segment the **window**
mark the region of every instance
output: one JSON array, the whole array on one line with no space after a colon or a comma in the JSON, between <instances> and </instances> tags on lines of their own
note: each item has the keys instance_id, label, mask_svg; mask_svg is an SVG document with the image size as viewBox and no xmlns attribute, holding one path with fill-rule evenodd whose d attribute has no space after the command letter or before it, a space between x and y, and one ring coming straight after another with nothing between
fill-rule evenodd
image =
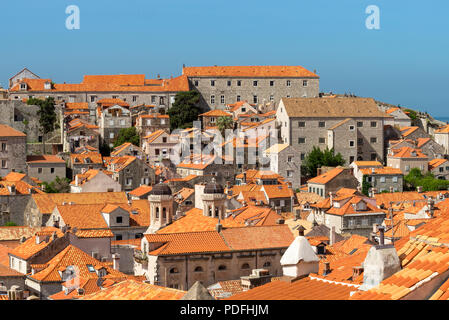
<instances>
[{"instance_id":1,"label":"window","mask_svg":"<svg viewBox=\"0 0 449 320\"><path fill-rule=\"evenodd\" d=\"M242 263L241 269L244 270L251 268L250 267L248 263L244 263L243 265Z\"/></svg>"},{"instance_id":2,"label":"window","mask_svg":"<svg viewBox=\"0 0 449 320\"><path fill-rule=\"evenodd\" d=\"M258 81L256 80L254 81L253 82L253 86L256 87L258 86Z\"/></svg>"},{"instance_id":3,"label":"window","mask_svg":"<svg viewBox=\"0 0 449 320\"><path fill-rule=\"evenodd\" d=\"M238 103L241 99L240 95L239 96L238 94L236 99Z\"/></svg>"},{"instance_id":4,"label":"window","mask_svg":"<svg viewBox=\"0 0 449 320\"><path fill-rule=\"evenodd\" d=\"M117 216L116 219L116 223L123 223L123 221L122 216Z\"/></svg>"},{"instance_id":5,"label":"window","mask_svg":"<svg viewBox=\"0 0 449 320\"><path fill-rule=\"evenodd\" d=\"M355 145L354 140L350 140L349 143L349 147L354 147Z\"/></svg>"},{"instance_id":6,"label":"window","mask_svg":"<svg viewBox=\"0 0 449 320\"><path fill-rule=\"evenodd\" d=\"M151 96L151 101L152 103L156 103L156 96Z\"/></svg>"},{"instance_id":7,"label":"window","mask_svg":"<svg viewBox=\"0 0 449 320\"><path fill-rule=\"evenodd\" d=\"M69 103L74 103L75 101L75 96L69 96Z\"/></svg>"},{"instance_id":8,"label":"window","mask_svg":"<svg viewBox=\"0 0 449 320\"><path fill-rule=\"evenodd\" d=\"M359 121L358 123L357 121L357 127L363 127L363 122Z\"/></svg>"},{"instance_id":9,"label":"window","mask_svg":"<svg viewBox=\"0 0 449 320\"><path fill-rule=\"evenodd\" d=\"M129 185L133 184L132 183L132 178L127 178L126 180L126 184Z\"/></svg>"},{"instance_id":10,"label":"window","mask_svg":"<svg viewBox=\"0 0 449 320\"><path fill-rule=\"evenodd\" d=\"M274 82L272 79L270 82L270 86L273 87L274 86Z\"/></svg>"},{"instance_id":11,"label":"window","mask_svg":"<svg viewBox=\"0 0 449 320\"><path fill-rule=\"evenodd\" d=\"M211 95L210 99L210 103L213 104L215 104L215 96L213 95Z\"/></svg>"},{"instance_id":12,"label":"window","mask_svg":"<svg viewBox=\"0 0 449 320\"><path fill-rule=\"evenodd\" d=\"M304 121L300 121L299 123L298 121L298 127L305 127L305 122Z\"/></svg>"},{"instance_id":13,"label":"window","mask_svg":"<svg viewBox=\"0 0 449 320\"><path fill-rule=\"evenodd\" d=\"M286 86L289 87L291 86L291 81L289 80L286 81Z\"/></svg>"},{"instance_id":14,"label":"window","mask_svg":"<svg viewBox=\"0 0 449 320\"><path fill-rule=\"evenodd\" d=\"M349 163L352 163L354 160L354 156L350 156L349 159Z\"/></svg>"},{"instance_id":15,"label":"window","mask_svg":"<svg viewBox=\"0 0 449 320\"><path fill-rule=\"evenodd\" d=\"M287 170L287 177L293 177L293 171L291 170Z\"/></svg>"},{"instance_id":16,"label":"window","mask_svg":"<svg viewBox=\"0 0 449 320\"><path fill-rule=\"evenodd\" d=\"M308 85L308 80L303 80L303 87L307 87Z\"/></svg>"},{"instance_id":17,"label":"window","mask_svg":"<svg viewBox=\"0 0 449 320\"><path fill-rule=\"evenodd\" d=\"M180 273L179 272L179 270L175 267L171 268L169 271L169 273L174 274Z\"/></svg>"},{"instance_id":18,"label":"window","mask_svg":"<svg viewBox=\"0 0 449 320\"><path fill-rule=\"evenodd\" d=\"M91 96L90 99L91 102L95 102L96 98L96 96Z\"/></svg>"},{"instance_id":19,"label":"window","mask_svg":"<svg viewBox=\"0 0 449 320\"><path fill-rule=\"evenodd\" d=\"M270 98L269 98L272 103L274 100L274 95L270 95Z\"/></svg>"},{"instance_id":20,"label":"window","mask_svg":"<svg viewBox=\"0 0 449 320\"><path fill-rule=\"evenodd\" d=\"M370 140L371 143L377 143L377 137L371 137Z\"/></svg>"},{"instance_id":21,"label":"window","mask_svg":"<svg viewBox=\"0 0 449 320\"><path fill-rule=\"evenodd\" d=\"M55 168L50 168L50 172L53 174L55 172Z\"/></svg>"},{"instance_id":22,"label":"window","mask_svg":"<svg viewBox=\"0 0 449 320\"><path fill-rule=\"evenodd\" d=\"M325 127L325 122L324 121L320 121L318 124L319 127Z\"/></svg>"},{"instance_id":23,"label":"window","mask_svg":"<svg viewBox=\"0 0 449 320\"><path fill-rule=\"evenodd\" d=\"M199 81L197 80L195 80L194 83L195 86L198 86L199 85Z\"/></svg>"},{"instance_id":24,"label":"window","mask_svg":"<svg viewBox=\"0 0 449 320\"><path fill-rule=\"evenodd\" d=\"M125 120L123 119L120 120L120 125L123 126L125 125Z\"/></svg>"},{"instance_id":25,"label":"window","mask_svg":"<svg viewBox=\"0 0 449 320\"><path fill-rule=\"evenodd\" d=\"M288 156L287 161L287 162L291 163L293 159L293 156Z\"/></svg>"},{"instance_id":26,"label":"window","mask_svg":"<svg viewBox=\"0 0 449 320\"><path fill-rule=\"evenodd\" d=\"M139 96L132 96L132 101L135 102L137 101L137 97Z\"/></svg>"},{"instance_id":27,"label":"window","mask_svg":"<svg viewBox=\"0 0 449 320\"><path fill-rule=\"evenodd\" d=\"M323 144L324 142L325 144L325 138L320 137L319 139L319 143Z\"/></svg>"},{"instance_id":28,"label":"window","mask_svg":"<svg viewBox=\"0 0 449 320\"><path fill-rule=\"evenodd\" d=\"M393 182L398 182L398 177L396 176L395 175L392 179Z\"/></svg>"},{"instance_id":29,"label":"window","mask_svg":"<svg viewBox=\"0 0 449 320\"><path fill-rule=\"evenodd\" d=\"M89 272L95 272L95 268L92 266L94 265L88 264L85 266L87 267Z\"/></svg>"},{"instance_id":30,"label":"window","mask_svg":"<svg viewBox=\"0 0 449 320\"><path fill-rule=\"evenodd\" d=\"M305 143L305 138L303 137L299 137L298 140L298 144L302 144Z\"/></svg>"},{"instance_id":31,"label":"window","mask_svg":"<svg viewBox=\"0 0 449 320\"><path fill-rule=\"evenodd\" d=\"M355 127L352 125L350 125L349 128L350 131L354 131Z\"/></svg>"},{"instance_id":32,"label":"window","mask_svg":"<svg viewBox=\"0 0 449 320\"><path fill-rule=\"evenodd\" d=\"M377 127L377 122L375 121L371 121L370 126L374 128Z\"/></svg>"},{"instance_id":33,"label":"window","mask_svg":"<svg viewBox=\"0 0 449 320\"><path fill-rule=\"evenodd\" d=\"M167 141L167 137L163 137L162 139L163 143L166 143Z\"/></svg>"},{"instance_id":34,"label":"window","mask_svg":"<svg viewBox=\"0 0 449 320\"><path fill-rule=\"evenodd\" d=\"M232 81L230 80L227 81L227 86L230 87L232 83Z\"/></svg>"},{"instance_id":35,"label":"window","mask_svg":"<svg viewBox=\"0 0 449 320\"><path fill-rule=\"evenodd\" d=\"M109 125L112 126L114 125L114 120L109 120Z\"/></svg>"},{"instance_id":36,"label":"window","mask_svg":"<svg viewBox=\"0 0 449 320\"><path fill-rule=\"evenodd\" d=\"M160 154L160 150L159 149L155 149L155 155L159 155Z\"/></svg>"},{"instance_id":37,"label":"window","mask_svg":"<svg viewBox=\"0 0 449 320\"><path fill-rule=\"evenodd\" d=\"M385 183L385 176L381 176L380 178L380 182Z\"/></svg>"},{"instance_id":38,"label":"window","mask_svg":"<svg viewBox=\"0 0 449 320\"><path fill-rule=\"evenodd\" d=\"M359 145L363 145L363 138L358 138L357 141L358 146Z\"/></svg>"},{"instance_id":39,"label":"window","mask_svg":"<svg viewBox=\"0 0 449 320\"><path fill-rule=\"evenodd\" d=\"M303 160L305 159L305 154L303 153L300 154L300 159Z\"/></svg>"},{"instance_id":40,"label":"window","mask_svg":"<svg viewBox=\"0 0 449 320\"><path fill-rule=\"evenodd\" d=\"M215 86L215 80L211 80L210 82L211 86Z\"/></svg>"},{"instance_id":41,"label":"window","mask_svg":"<svg viewBox=\"0 0 449 320\"><path fill-rule=\"evenodd\" d=\"M38 168L38 174L41 174L42 173L43 168ZM3 163L2 163L3 164ZM2 165L3 166L3 165Z\"/></svg>"},{"instance_id":42,"label":"window","mask_svg":"<svg viewBox=\"0 0 449 320\"><path fill-rule=\"evenodd\" d=\"M241 80L237 80L237 86L241 86Z\"/></svg>"},{"instance_id":43,"label":"window","mask_svg":"<svg viewBox=\"0 0 449 320\"><path fill-rule=\"evenodd\" d=\"M220 99L221 104L224 104L225 102L225 97L226 96L222 95L221 94Z\"/></svg>"},{"instance_id":44,"label":"window","mask_svg":"<svg viewBox=\"0 0 449 320\"><path fill-rule=\"evenodd\" d=\"M115 240L122 240L122 238L123 238L121 234L117 234L115 237Z\"/></svg>"},{"instance_id":45,"label":"window","mask_svg":"<svg viewBox=\"0 0 449 320\"><path fill-rule=\"evenodd\" d=\"M223 271L227 269L228 268L224 265L220 265L218 268L219 271Z\"/></svg>"},{"instance_id":46,"label":"window","mask_svg":"<svg viewBox=\"0 0 449 320\"><path fill-rule=\"evenodd\" d=\"M410 169L410 166L408 165L405 166L405 170L407 173Z\"/></svg>"},{"instance_id":47,"label":"window","mask_svg":"<svg viewBox=\"0 0 449 320\"><path fill-rule=\"evenodd\" d=\"M7 144L6 143L2 143L1 146L1 151L6 151L7 147Z\"/></svg>"},{"instance_id":48,"label":"window","mask_svg":"<svg viewBox=\"0 0 449 320\"><path fill-rule=\"evenodd\" d=\"M253 97L253 103L258 103L258 98L255 94Z\"/></svg>"},{"instance_id":49,"label":"window","mask_svg":"<svg viewBox=\"0 0 449 320\"><path fill-rule=\"evenodd\" d=\"M263 265L264 268L269 267L271 266L271 262L270 261L266 261Z\"/></svg>"},{"instance_id":50,"label":"window","mask_svg":"<svg viewBox=\"0 0 449 320\"><path fill-rule=\"evenodd\" d=\"M197 266L194 270L194 272L203 272L203 268L201 266Z\"/></svg>"},{"instance_id":51,"label":"window","mask_svg":"<svg viewBox=\"0 0 449 320\"><path fill-rule=\"evenodd\" d=\"M114 189L113 188L109 188L108 187L107 192L114 192Z\"/></svg>"},{"instance_id":52,"label":"window","mask_svg":"<svg viewBox=\"0 0 449 320\"><path fill-rule=\"evenodd\" d=\"M110 132L110 137L111 139L114 138L114 133L112 132Z\"/></svg>"},{"instance_id":53,"label":"window","mask_svg":"<svg viewBox=\"0 0 449 320\"><path fill-rule=\"evenodd\" d=\"M371 159L370 157L371 161L373 161L377 160L376 157L377 159L377 154L375 153L371 153Z\"/></svg>"}]
</instances>

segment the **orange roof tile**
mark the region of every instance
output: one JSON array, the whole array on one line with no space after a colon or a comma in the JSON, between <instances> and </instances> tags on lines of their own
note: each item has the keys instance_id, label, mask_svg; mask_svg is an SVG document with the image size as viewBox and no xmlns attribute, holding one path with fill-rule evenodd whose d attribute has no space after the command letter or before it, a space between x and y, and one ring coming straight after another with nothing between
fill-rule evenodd
<instances>
[{"instance_id":1,"label":"orange roof tile","mask_svg":"<svg viewBox=\"0 0 449 320\"><path fill-rule=\"evenodd\" d=\"M26 161L28 163L65 163L65 161L59 157L55 155L28 155Z\"/></svg>"},{"instance_id":2,"label":"orange roof tile","mask_svg":"<svg viewBox=\"0 0 449 320\"><path fill-rule=\"evenodd\" d=\"M304 77L319 78L315 73L311 72L300 66L209 66L205 67L183 67L183 74L192 77L248 77L252 78L257 77Z\"/></svg>"},{"instance_id":3,"label":"orange roof tile","mask_svg":"<svg viewBox=\"0 0 449 320\"><path fill-rule=\"evenodd\" d=\"M427 155L426 155L421 152L421 149L416 149L409 147L401 147L403 148L393 149L392 148L393 154L391 157L398 158L419 158L426 159L428 158ZM416 155L412 155L413 152Z\"/></svg>"},{"instance_id":4,"label":"orange roof tile","mask_svg":"<svg viewBox=\"0 0 449 320\"><path fill-rule=\"evenodd\" d=\"M384 168L368 168L360 169L363 175L377 175L375 174L382 175L395 175L402 174L402 171L398 168L386 167L382 167Z\"/></svg>"},{"instance_id":5,"label":"orange roof tile","mask_svg":"<svg viewBox=\"0 0 449 320\"><path fill-rule=\"evenodd\" d=\"M308 180L308 183L325 184L332 180L337 176L343 172L345 170L342 168L335 168L323 174Z\"/></svg>"},{"instance_id":6,"label":"orange roof tile","mask_svg":"<svg viewBox=\"0 0 449 320\"><path fill-rule=\"evenodd\" d=\"M11 127L7 125L1 124L0 125L0 137L26 137L26 134Z\"/></svg>"}]
</instances>

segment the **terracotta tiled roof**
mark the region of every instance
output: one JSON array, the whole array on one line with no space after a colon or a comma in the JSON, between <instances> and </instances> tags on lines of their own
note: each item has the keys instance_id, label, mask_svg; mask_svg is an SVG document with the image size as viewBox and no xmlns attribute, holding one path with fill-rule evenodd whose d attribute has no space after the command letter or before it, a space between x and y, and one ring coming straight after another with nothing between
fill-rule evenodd
<instances>
[{"instance_id":1,"label":"terracotta tiled roof","mask_svg":"<svg viewBox=\"0 0 449 320\"><path fill-rule=\"evenodd\" d=\"M83 300L179 300L185 295L185 291L139 282L132 280L127 280L114 285L107 288L81 298Z\"/></svg>"},{"instance_id":2,"label":"terracotta tiled roof","mask_svg":"<svg viewBox=\"0 0 449 320\"><path fill-rule=\"evenodd\" d=\"M304 77L319 78L315 73L311 72L300 66L208 66L204 67L183 67L183 74L192 77L248 77L252 78L257 77Z\"/></svg>"},{"instance_id":3,"label":"terracotta tiled roof","mask_svg":"<svg viewBox=\"0 0 449 320\"><path fill-rule=\"evenodd\" d=\"M205 113L200 114L200 116L204 116L209 117L209 116L218 117L225 116L232 117L232 114L229 113L225 111L218 109L214 109L216 110L211 110Z\"/></svg>"},{"instance_id":4,"label":"terracotta tiled roof","mask_svg":"<svg viewBox=\"0 0 449 320\"><path fill-rule=\"evenodd\" d=\"M408 136L420 128L416 126L408 126L406 127L401 127L400 130L403 137L407 137Z\"/></svg>"},{"instance_id":5,"label":"terracotta tiled roof","mask_svg":"<svg viewBox=\"0 0 449 320\"><path fill-rule=\"evenodd\" d=\"M264 152L267 154L277 154L284 150L285 149L290 145L286 144L279 144L279 143L267 148Z\"/></svg>"},{"instance_id":6,"label":"terracotta tiled roof","mask_svg":"<svg viewBox=\"0 0 449 320\"><path fill-rule=\"evenodd\" d=\"M398 158L419 158L426 159L428 158L427 155L423 154L421 151L421 149L416 149L409 147L401 147L403 148L393 149L392 148L393 154L391 157ZM415 154L413 157L412 152L416 153Z\"/></svg>"},{"instance_id":7,"label":"terracotta tiled roof","mask_svg":"<svg viewBox=\"0 0 449 320\"><path fill-rule=\"evenodd\" d=\"M449 124L447 125L446 125L437 129L436 131L435 129L435 133L449 133Z\"/></svg>"},{"instance_id":8,"label":"terracotta tiled roof","mask_svg":"<svg viewBox=\"0 0 449 320\"><path fill-rule=\"evenodd\" d=\"M33 194L32 196L40 212L44 214L51 214L53 210L56 205L62 205L62 203L69 203L71 202L75 204L99 204L112 203L127 203L128 200L125 192L90 192L86 193L60 193L38 194Z\"/></svg>"},{"instance_id":9,"label":"terracotta tiled roof","mask_svg":"<svg viewBox=\"0 0 449 320\"><path fill-rule=\"evenodd\" d=\"M14 182L8 181L0 181L0 195L11 195L11 193L8 188L14 186L15 188L15 194L29 194L34 193L39 194L43 194L44 192L37 187L31 185L23 181L18 181Z\"/></svg>"},{"instance_id":10,"label":"terracotta tiled roof","mask_svg":"<svg viewBox=\"0 0 449 320\"><path fill-rule=\"evenodd\" d=\"M103 278L108 279L118 279L116 278L126 279L126 275L95 259L83 251L72 245L68 245L65 249L60 252L48 262L47 261L48 267L34 274L27 276L41 282L56 282L63 281L58 271L66 269L69 266L76 266L78 269L80 277L85 279L98 278L97 272L90 272L87 265L91 265L95 267L102 267L106 269L107 275Z\"/></svg>"},{"instance_id":11,"label":"terracotta tiled roof","mask_svg":"<svg viewBox=\"0 0 449 320\"><path fill-rule=\"evenodd\" d=\"M384 168L368 168L360 169L361 173L365 175L398 175L402 174L402 171L398 168L386 167L382 167Z\"/></svg>"},{"instance_id":12,"label":"terracotta tiled roof","mask_svg":"<svg viewBox=\"0 0 449 320\"><path fill-rule=\"evenodd\" d=\"M288 198L293 196L294 194L292 189L290 188L285 184L280 184L276 185L264 185L262 186L262 190L264 190L268 198L269 199L284 198Z\"/></svg>"},{"instance_id":13,"label":"terracotta tiled roof","mask_svg":"<svg viewBox=\"0 0 449 320\"><path fill-rule=\"evenodd\" d=\"M82 102L72 103L68 102L65 104L65 108L73 110L73 109L78 110L87 110L89 109L88 102Z\"/></svg>"},{"instance_id":14,"label":"terracotta tiled roof","mask_svg":"<svg viewBox=\"0 0 449 320\"><path fill-rule=\"evenodd\" d=\"M218 218L209 217L203 215L203 211L197 208L193 208L186 212L184 216L179 219L174 221L169 225L159 230L157 233L163 234L174 233L196 232L205 231L214 231L218 222ZM229 228L236 227L241 227L244 225L242 223L234 221L228 218L220 221L223 227Z\"/></svg>"},{"instance_id":15,"label":"terracotta tiled roof","mask_svg":"<svg viewBox=\"0 0 449 320\"><path fill-rule=\"evenodd\" d=\"M107 230L77 230L76 235L79 238L109 238L114 237L114 235L110 229L105 229Z\"/></svg>"},{"instance_id":16,"label":"terracotta tiled roof","mask_svg":"<svg viewBox=\"0 0 449 320\"><path fill-rule=\"evenodd\" d=\"M308 179L308 183L325 184L332 180L344 171L344 169L342 168L335 168L325 173L313 178L309 180Z\"/></svg>"},{"instance_id":17,"label":"terracotta tiled roof","mask_svg":"<svg viewBox=\"0 0 449 320\"><path fill-rule=\"evenodd\" d=\"M448 160L446 159L433 159L428 162L429 167L429 170L432 170L448 162Z\"/></svg>"},{"instance_id":18,"label":"terracotta tiled roof","mask_svg":"<svg viewBox=\"0 0 449 320\"><path fill-rule=\"evenodd\" d=\"M359 167L382 167L382 164L380 162L376 161L354 161L354 165L355 164Z\"/></svg>"},{"instance_id":19,"label":"terracotta tiled roof","mask_svg":"<svg viewBox=\"0 0 449 320\"><path fill-rule=\"evenodd\" d=\"M73 154L73 152L70 156L72 165L73 164L90 164L88 163L97 164L103 164L103 162L101 154L96 152L88 152L90 153L78 154ZM92 162L86 162L88 158Z\"/></svg>"},{"instance_id":20,"label":"terracotta tiled roof","mask_svg":"<svg viewBox=\"0 0 449 320\"><path fill-rule=\"evenodd\" d=\"M295 194L299 204L307 203L312 204L322 201L324 198L315 193L303 192L299 192Z\"/></svg>"},{"instance_id":21,"label":"terracotta tiled roof","mask_svg":"<svg viewBox=\"0 0 449 320\"><path fill-rule=\"evenodd\" d=\"M7 125L1 124L0 125L0 137L26 137L26 134L11 127Z\"/></svg>"},{"instance_id":22,"label":"terracotta tiled roof","mask_svg":"<svg viewBox=\"0 0 449 320\"><path fill-rule=\"evenodd\" d=\"M266 284L232 296L224 300L345 300L349 298L350 292L355 290L354 286L349 286L344 284L324 281L318 278L308 277L292 282L279 280L275 280Z\"/></svg>"},{"instance_id":23,"label":"terracotta tiled roof","mask_svg":"<svg viewBox=\"0 0 449 320\"><path fill-rule=\"evenodd\" d=\"M231 211L231 215L227 219L235 221L245 225L259 226L264 225L276 225L278 219L283 217L270 208L263 207L250 205L237 209Z\"/></svg>"},{"instance_id":24,"label":"terracotta tiled roof","mask_svg":"<svg viewBox=\"0 0 449 320\"><path fill-rule=\"evenodd\" d=\"M433 139L429 138L417 138L416 140L416 144L417 148L422 148L422 146L423 146L427 143Z\"/></svg>"},{"instance_id":25,"label":"terracotta tiled roof","mask_svg":"<svg viewBox=\"0 0 449 320\"><path fill-rule=\"evenodd\" d=\"M26 161L28 163L65 163L65 161L59 157L55 155L28 155Z\"/></svg>"},{"instance_id":26,"label":"terracotta tiled roof","mask_svg":"<svg viewBox=\"0 0 449 320\"><path fill-rule=\"evenodd\" d=\"M143 138L143 139L147 139L147 143L151 143L157 139L160 136L165 133L166 133L166 131L161 129L162 130L158 130L144 137Z\"/></svg>"},{"instance_id":27,"label":"terracotta tiled roof","mask_svg":"<svg viewBox=\"0 0 449 320\"><path fill-rule=\"evenodd\" d=\"M35 233L35 235L27 239L27 240L11 251L11 254L26 260L34 255L49 245L52 241L41 241L40 243L36 243L36 235L44 237L50 237L55 231L58 238L59 237L63 236L62 232L58 228L48 227L44 227L39 231Z\"/></svg>"},{"instance_id":28,"label":"terracotta tiled roof","mask_svg":"<svg viewBox=\"0 0 449 320\"><path fill-rule=\"evenodd\" d=\"M142 185L129 192L129 194L135 196L140 197L144 195L149 193L152 189L152 186L144 185Z\"/></svg>"},{"instance_id":29,"label":"terracotta tiled roof","mask_svg":"<svg viewBox=\"0 0 449 320\"><path fill-rule=\"evenodd\" d=\"M381 209L379 209L375 206L366 201L361 197L357 196L353 196L350 200L346 202L343 206L338 208L336 207L332 207L325 213L329 214L342 216L345 215L363 214L374 213L385 213L385 211ZM353 205L356 205L361 202L363 202L366 206L366 210L357 211L354 207Z\"/></svg>"},{"instance_id":30,"label":"terracotta tiled roof","mask_svg":"<svg viewBox=\"0 0 449 320\"><path fill-rule=\"evenodd\" d=\"M125 156L115 157L111 160L109 164L108 169L109 170L116 172L122 171L124 169L133 162L137 159L136 157L127 155L123 155Z\"/></svg>"},{"instance_id":31,"label":"terracotta tiled roof","mask_svg":"<svg viewBox=\"0 0 449 320\"><path fill-rule=\"evenodd\" d=\"M8 241L19 240L23 237L27 238L32 237L35 233L41 229L40 227L17 226L11 226L9 227L4 226L0 227L0 241Z\"/></svg>"},{"instance_id":32,"label":"terracotta tiled roof","mask_svg":"<svg viewBox=\"0 0 449 320\"><path fill-rule=\"evenodd\" d=\"M3 180L13 182L21 181L23 179L27 176L25 173L14 172L10 171L3 179Z\"/></svg>"},{"instance_id":33,"label":"terracotta tiled roof","mask_svg":"<svg viewBox=\"0 0 449 320\"><path fill-rule=\"evenodd\" d=\"M182 203L188 198L195 193L195 190L191 188L184 188L186 187L180 189L180 190L173 194L174 200L178 203Z\"/></svg>"}]
</instances>

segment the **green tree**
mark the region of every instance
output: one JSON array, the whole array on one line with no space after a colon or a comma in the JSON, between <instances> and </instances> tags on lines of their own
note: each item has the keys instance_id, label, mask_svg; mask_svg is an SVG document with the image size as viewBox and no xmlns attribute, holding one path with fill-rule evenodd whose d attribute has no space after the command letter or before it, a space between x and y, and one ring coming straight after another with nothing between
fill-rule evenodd
<instances>
[{"instance_id":1,"label":"green tree","mask_svg":"<svg viewBox=\"0 0 449 320\"><path fill-rule=\"evenodd\" d=\"M37 113L39 117L39 123L41 131L43 134L42 142L43 144L43 152L45 155L45 139L47 134L53 131L58 128L57 121L57 117L55 109L55 102L53 97L49 97L44 100L35 98L31 98L27 100L27 105L36 105L40 107Z\"/></svg>"},{"instance_id":2,"label":"green tree","mask_svg":"<svg viewBox=\"0 0 449 320\"><path fill-rule=\"evenodd\" d=\"M117 137L114 142L114 147L120 146L121 145L126 142L129 142L137 146L139 146L140 141L140 137L135 127L129 127L131 128L126 128L120 129L119 133Z\"/></svg>"},{"instance_id":3,"label":"green tree","mask_svg":"<svg viewBox=\"0 0 449 320\"><path fill-rule=\"evenodd\" d=\"M424 176L419 168L414 168L410 170L409 174L404 177L404 189L409 190L415 190L417 186L422 186L424 191L431 191L446 190L449 186L449 181L445 180L436 179L432 173L428 171Z\"/></svg>"},{"instance_id":4,"label":"green tree","mask_svg":"<svg viewBox=\"0 0 449 320\"><path fill-rule=\"evenodd\" d=\"M367 178L369 177L367 175L363 175L362 182L362 192L364 195L369 196L369 189L373 186L368 182Z\"/></svg>"},{"instance_id":5,"label":"green tree","mask_svg":"<svg viewBox=\"0 0 449 320\"><path fill-rule=\"evenodd\" d=\"M106 156L110 156L111 150L111 149L107 143L103 140L104 141L100 144L99 149L100 154L104 157Z\"/></svg>"},{"instance_id":6,"label":"green tree","mask_svg":"<svg viewBox=\"0 0 449 320\"><path fill-rule=\"evenodd\" d=\"M172 106L168 111L168 114L170 118L170 124L171 130L178 129L178 128L183 129L188 128L193 126L193 121L197 120L200 113L200 109L198 107L198 103L200 99L200 94L196 91L188 91L186 92L181 92L177 93L175 97L175 101Z\"/></svg>"},{"instance_id":7,"label":"green tree","mask_svg":"<svg viewBox=\"0 0 449 320\"><path fill-rule=\"evenodd\" d=\"M226 128L227 129L233 129L234 125L234 123L232 117L224 116L220 116L222 117L218 117L217 121L217 125L218 129L221 133L224 138Z\"/></svg>"},{"instance_id":8,"label":"green tree","mask_svg":"<svg viewBox=\"0 0 449 320\"><path fill-rule=\"evenodd\" d=\"M304 167L304 172L307 176L312 177L316 176L317 172L317 168L319 168L322 166L329 166L333 167L345 165L345 161L340 153L336 155L334 154L334 150L326 148L327 149L323 150L315 146L314 146L312 151L308 154L306 156L301 166Z\"/></svg>"},{"instance_id":9,"label":"green tree","mask_svg":"<svg viewBox=\"0 0 449 320\"><path fill-rule=\"evenodd\" d=\"M17 224L11 221L7 222L3 225L6 227L11 226L17 226Z\"/></svg>"},{"instance_id":10,"label":"green tree","mask_svg":"<svg viewBox=\"0 0 449 320\"><path fill-rule=\"evenodd\" d=\"M49 183L47 182L43 182L44 190L47 193L69 193L70 191L70 181L68 178L64 177L65 178L60 178L58 175L55 180Z\"/></svg>"}]
</instances>

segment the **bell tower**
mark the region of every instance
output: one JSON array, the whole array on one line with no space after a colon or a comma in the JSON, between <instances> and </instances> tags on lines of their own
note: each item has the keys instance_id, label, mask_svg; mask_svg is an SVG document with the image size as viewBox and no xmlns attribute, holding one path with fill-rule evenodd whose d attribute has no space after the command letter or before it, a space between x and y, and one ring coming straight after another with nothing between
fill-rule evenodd
<instances>
[{"instance_id":1,"label":"bell tower","mask_svg":"<svg viewBox=\"0 0 449 320\"><path fill-rule=\"evenodd\" d=\"M215 218L224 219L226 218L226 209L225 205L226 195L224 192L224 188L220 185L216 183L215 178L212 179L211 183L206 184L204 190L204 194L202 195L203 207L203 215Z\"/></svg>"},{"instance_id":2,"label":"bell tower","mask_svg":"<svg viewBox=\"0 0 449 320\"><path fill-rule=\"evenodd\" d=\"M168 185L161 182L153 186L153 188L150 192L148 199L150 206L150 225L146 232L147 233L154 233L160 229L170 224L173 220L174 211L172 191Z\"/></svg>"}]
</instances>

